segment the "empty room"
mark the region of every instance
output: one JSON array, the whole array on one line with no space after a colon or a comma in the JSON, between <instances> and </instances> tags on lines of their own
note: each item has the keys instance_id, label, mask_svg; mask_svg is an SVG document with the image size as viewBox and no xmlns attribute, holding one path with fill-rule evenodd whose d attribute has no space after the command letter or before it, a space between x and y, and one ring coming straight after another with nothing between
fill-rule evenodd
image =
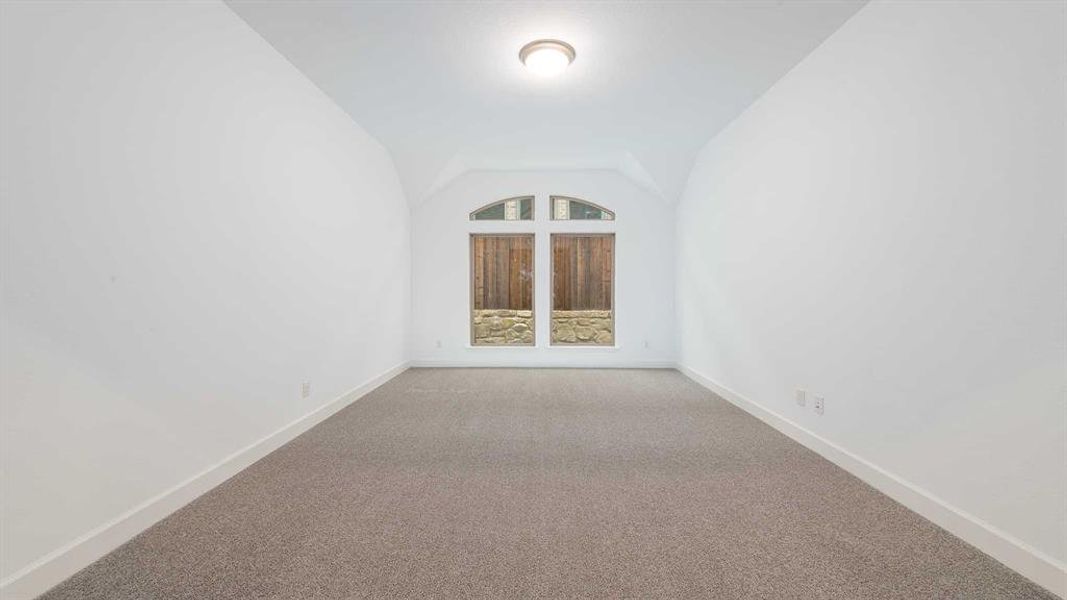
<instances>
[{"instance_id":1,"label":"empty room","mask_svg":"<svg viewBox=\"0 0 1067 600\"><path fill-rule=\"evenodd\" d=\"M1067 2L1060 0L365 1L361 0L0 0L0 597L4 600L680 599L751 600L1067 600Z\"/></svg>"}]
</instances>

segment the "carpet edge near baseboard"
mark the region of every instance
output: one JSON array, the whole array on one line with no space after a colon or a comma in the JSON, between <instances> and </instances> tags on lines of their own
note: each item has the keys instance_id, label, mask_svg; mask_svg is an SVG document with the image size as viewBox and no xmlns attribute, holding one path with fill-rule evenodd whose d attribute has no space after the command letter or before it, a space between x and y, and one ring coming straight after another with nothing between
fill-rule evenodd
<instances>
[{"instance_id":1,"label":"carpet edge near baseboard","mask_svg":"<svg viewBox=\"0 0 1067 600\"><path fill-rule=\"evenodd\" d=\"M133 538L143 531L224 482L308 430L410 368L410 361L403 361L241 449L165 491L141 503L15 572L0 583L0 600L29 600L42 594Z\"/></svg>"},{"instance_id":2,"label":"carpet edge near baseboard","mask_svg":"<svg viewBox=\"0 0 1067 600\"><path fill-rule=\"evenodd\" d=\"M1067 566L1024 542L939 498L922 488L763 406L689 367L678 362L676 369L694 382L762 421L807 448L813 451L918 514L990 556L1007 567L1062 598L1067 599Z\"/></svg>"}]
</instances>

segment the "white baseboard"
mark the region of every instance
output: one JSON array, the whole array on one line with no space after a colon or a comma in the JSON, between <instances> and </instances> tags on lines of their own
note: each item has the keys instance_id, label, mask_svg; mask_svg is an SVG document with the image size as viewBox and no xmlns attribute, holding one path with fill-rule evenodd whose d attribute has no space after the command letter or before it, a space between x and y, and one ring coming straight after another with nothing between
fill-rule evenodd
<instances>
[{"instance_id":1,"label":"white baseboard","mask_svg":"<svg viewBox=\"0 0 1067 600\"><path fill-rule=\"evenodd\" d=\"M403 362L263 438L243 448L210 467L45 556L0 582L0 600L28 600L43 593L132 538L149 527L238 473L252 464L407 369L409 363Z\"/></svg>"},{"instance_id":2,"label":"white baseboard","mask_svg":"<svg viewBox=\"0 0 1067 600\"><path fill-rule=\"evenodd\" d=\"M4 600L28 600L46 591L157 522L407 369L409 364L403 363L377 376L345 394L227 457L220 462L58 549L0 582L0 597ZM1067 566L973 516L952 506L920 488L752 401L683 365L659 362L587 366L594 368L676 368L691 379L829 460L914 511L1061 597L1067 598ZM507 365L441 361L414 361L409 366L428 367L584 367L580 364Z\"/></svg>"},{"instance_id":3,"label":"white baseboard","mask_svg":"<svg viewBox=\"0 0 1067 600\"><path fill-rule=\"evenodd\" d=\"M410 366L414 368L553 368L606 369L675 369L677 364L672 361L626 361L606 363L601 363L584 359L576 356L574 360L550 360L539 362L519 359L512 361L467 359L461 360L412 360Z\"/></svg>"},{"instance_id":4,"label":"white baseboard","mask_svg":"<svg viewBox=\"0 0 1067 600\"><path fill-rule=\"evenodd\" d=\"M818 435L788 419L759 405L751 400L679 363L677 369L695 382L756 417L806 447L814 451L888 496L994 558L1008 567L1063 598L1067 598L1067 566L978 518L949 504L919 487Z\"/></svg>"}]
</instances>

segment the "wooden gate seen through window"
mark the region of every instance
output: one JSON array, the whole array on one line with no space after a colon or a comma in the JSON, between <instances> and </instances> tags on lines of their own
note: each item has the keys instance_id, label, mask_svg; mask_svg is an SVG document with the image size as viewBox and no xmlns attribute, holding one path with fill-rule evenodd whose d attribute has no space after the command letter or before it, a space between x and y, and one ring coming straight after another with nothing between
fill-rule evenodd
<instances>
[{"instance_id":1,"label":"wooden gate seen through window","mask_svg":"<svg viewBox=\"0 0 1067 600\"><path fill-rule=\"evenodd\" d=\"M471 261L471 345L534 345L534 234L472 234L470 247Z\"/></svg>"},{"instance_id":2,"label":"wooden gate seen through window","mask_svg":"<svg viewBox=\"0 0 1067 600\"><path fill-rule=\"evenodd\" d=\"M614 234L552 234L552 288L551 343L565 345L614 345Z\"/></svg>"}]
</instances>

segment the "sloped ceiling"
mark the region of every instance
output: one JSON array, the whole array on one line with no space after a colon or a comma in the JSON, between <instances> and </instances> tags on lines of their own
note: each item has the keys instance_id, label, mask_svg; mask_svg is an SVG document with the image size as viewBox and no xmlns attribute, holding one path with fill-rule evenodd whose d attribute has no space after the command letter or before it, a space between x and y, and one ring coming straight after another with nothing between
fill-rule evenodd
<instances>
[{"instance_id":1,"label":"sloped ceiling","mask_svg":"<svg viewBox=\"0 0 1067 600\"><path fill-rule=\"evenodd\" d=\"M865 4L865 0L665 2L367 2L229 0L229 6L391 151L409 202L416 205L460 174L473 169L614 168L670 203L678 198L698 149ZM565 73L555 79L541 79L526 71L517 58L518 49L528 41L544 37L564 39L576 47L577 59Z\"/></svg>"}]
</instances>

